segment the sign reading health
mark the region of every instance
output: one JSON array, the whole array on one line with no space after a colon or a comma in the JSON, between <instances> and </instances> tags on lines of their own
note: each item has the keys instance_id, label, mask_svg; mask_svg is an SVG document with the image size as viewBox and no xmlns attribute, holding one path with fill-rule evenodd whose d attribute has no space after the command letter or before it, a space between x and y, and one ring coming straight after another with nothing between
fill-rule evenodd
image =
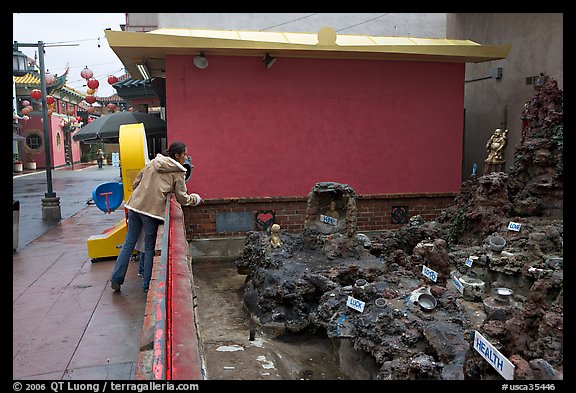
<instances>
[{"instance_id":1,"label":"sign reading health","mask_svg":"<svg viewBox=\"0 0 576 393\"><path fill-rule=\"evenodd\" d=\"M514 374L515 366L505 357L491 344L477 331L475 331L474 344L475 350L482 355L487 362L501 375L507 380L514 380Z\"/></svg>"}]
</instances>

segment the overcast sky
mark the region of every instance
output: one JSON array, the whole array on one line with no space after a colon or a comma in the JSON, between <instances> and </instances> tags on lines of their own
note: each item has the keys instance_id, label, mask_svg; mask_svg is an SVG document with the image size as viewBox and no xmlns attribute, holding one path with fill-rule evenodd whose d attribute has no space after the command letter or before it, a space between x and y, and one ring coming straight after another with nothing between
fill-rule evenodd
<instances>
[{"instance_id":1,"label":"overcast sky","mask_svg":"<svg viewBox=\"0 0 576 393\"><path fill-rule=\"evenodd\" d=\"M91 13L13 13L13 40L27 44L42 41L46 44L45 53L45 67L52 74L62 75L65 71L67 62L69 66L69 75L67 85L82 93L86 93L85 80L79 75L86 65L94 72L94 76L99 82L99 87L95 95L105 97L115 94L115 90L108 84L107 79L109 75L121 76L124 72L124 66L109 46L103 31L107 28L120 32L120 25L126 23L125 13ZM18 49L30 57L34 59L37 48L27 48L21 47ZM67 44L79 44L76 46L48 47L50 43Z\"/></svg>"}]
</instances>

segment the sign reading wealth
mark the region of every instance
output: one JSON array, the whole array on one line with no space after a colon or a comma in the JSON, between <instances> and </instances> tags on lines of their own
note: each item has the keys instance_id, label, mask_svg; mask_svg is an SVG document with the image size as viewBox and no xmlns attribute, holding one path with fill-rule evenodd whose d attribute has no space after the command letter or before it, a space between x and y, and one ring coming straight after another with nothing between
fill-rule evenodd
<instances>
[{"instance_id":1,"label":"sign reading wealth","mask_svg":"<svg viewBox=\"0 0 576 393\"><path fill-rule=\"evenodd\" d=\"M487 362L501 375L507 380L514 380L514 374L515 366L505 357L491 344L477 331L475 331L474 344L475 350L482 355Z\"/></svg>"},{"instance_id":2,"label":"sign reading wealth","mask_svg":"<svg viewBox=\"0 0 576 393\"><path fill-rule=\"evenodd\" d=\"M320 215L320 220L321 222L336 226L337 224L337 219L334 218L329 216L324 215Z\"/></svg>"},{"instance_id":3,"label":"sign reading wealth","mask_svg":"<svg viewBox=\"0 0 576 393\"><path fill-rule=\"evenodd\" d=\"M454 274L452 281L453 284L460 293L463 294L464 290L464 286L463 285L455 275Z\"/></svg>"},{"instance_id":4,"label":"sign reading wealth","mask_svg":"<svg viewBox=\"0 0 576 393\"><path fill-rule=\"evenodd\" d=\"M437 281L437 272L429 268L425 265L423 265L423 267L422 271L423 275L435 282Z\"/></svg>"},{"instance_id":5,"label":"sign reading wealth","mask_svg":"<svg viewBox=\"0 0 576 393\"><path fill-rule=\"evenodd\" d=\"M352 308L360 312L363 312L365 306L365 302L362 301L358 299L353 298L352 296L348 296L347 301L347 306Z\"/></svg>"}]
</instances>

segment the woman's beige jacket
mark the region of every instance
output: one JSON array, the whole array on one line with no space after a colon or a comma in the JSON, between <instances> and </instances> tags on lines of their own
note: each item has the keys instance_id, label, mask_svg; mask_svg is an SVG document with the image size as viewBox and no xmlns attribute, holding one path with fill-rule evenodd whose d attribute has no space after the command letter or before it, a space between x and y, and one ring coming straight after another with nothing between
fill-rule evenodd
<instances>
[{"instance_id":1,"label":"woman's beige jacket","mask_svg":"<svg viewBox=\"0 0 576 393\"><path fill-rule=\"evenodd\" d=\"M177 200L181 205L190 206L196 206L202 201L199 195L194 193L188 194L185 182L186 168L175 160L167 156L158 153L157 156L146 165L137 175L132 185L133 191L131 195L125 204L125 208L163 221L165 213L167 199L170 193L174 192Z\"/></svg>"}]
</instances>

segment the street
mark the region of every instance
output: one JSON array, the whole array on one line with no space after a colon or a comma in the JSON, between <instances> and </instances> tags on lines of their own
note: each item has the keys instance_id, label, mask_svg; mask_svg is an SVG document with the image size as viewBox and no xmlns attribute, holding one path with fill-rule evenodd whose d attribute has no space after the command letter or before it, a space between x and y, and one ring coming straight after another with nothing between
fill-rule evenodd
<instances>
[{"instance_id":1,"label":"street","mask_svg":"<svg viewBox=\"0 0 576 393\"><path fill-rule=\"evenodd\" d=\"M91 201L93 189L102 182L120 181L120 173L119 168L107 164L100 171L96 165L75 170L64 169L52 170L52 180L53 190L60 199L61 215L62 220L69 218L87 206L87 202ZM20 201L19 224L19 236L18 249L22 248L58 224L59 220L50 221L42 219L42 199L47 191L47 182L45 170L37 172L13 177L13 200Z\"/></svg>"}]
</instances>

